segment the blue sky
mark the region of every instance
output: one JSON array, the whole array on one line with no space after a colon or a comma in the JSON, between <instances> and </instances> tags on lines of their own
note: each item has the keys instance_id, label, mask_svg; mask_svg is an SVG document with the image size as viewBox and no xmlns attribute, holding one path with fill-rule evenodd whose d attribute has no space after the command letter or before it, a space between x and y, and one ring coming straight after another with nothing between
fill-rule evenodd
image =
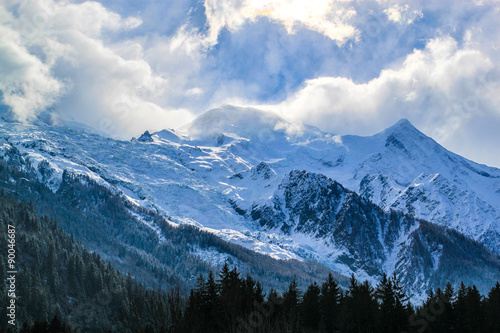
<instances>
[{"instance_id":1,"label":"blue sky","mask_svg":"<svg viewBox=\"0 0 500 333\"><path fill-rule=\"evenodd\" d=\"M225 103L256 106L277 112L289 119L303 122L337 134L373 134L407 117L413 124L449 149L481 163L500 167L500 50L500 1L446 1L252 0L103 1L99 2L40 0L26 1L4 0L0 5L0 89L4 105L11 109L20 121L30 121L41 115L53 117L54 121L70 120L88 124L110 136L125 139L144 131L179 127L205 111Z\"/></svg>"}]
</instances>

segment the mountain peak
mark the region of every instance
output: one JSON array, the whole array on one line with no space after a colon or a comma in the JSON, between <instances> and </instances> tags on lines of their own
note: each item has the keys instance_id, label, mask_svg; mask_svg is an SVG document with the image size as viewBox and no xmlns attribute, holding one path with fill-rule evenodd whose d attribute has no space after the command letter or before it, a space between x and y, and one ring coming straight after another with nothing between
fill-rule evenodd
<instances>
[{"instance_id":1,"label":"mountain peak","mask_svg":"<svg viewBox=\"0 0 500 333\"><path fill-rule=\"evenodd\" d=\"M395 133L393 132L400 131L417 131L419 132L417 128L407 119L406 118L402 118L396 123L392 126L387 129L386 132Z\"/></svg>"},{"instance_id":2,"label":"mountain peak","mask_svg":"<svg viewBox=\"0 0 500 333\"><path fill-rule=\"evenodd\" d=\"M401 119L394 125L399 126L401 127L402 126L408 127L409 126L413 127L413 126L410 121L407 118L403 118Z\"/></svg>"},{"instance_id":3,"label":"mountain peak","mask_svg":"<svg viewBox=\"0 0 500 333\"><path fill-rule=\"evenodd\" d=\"M390 141L396 138L403 142L415 142L420 141L428 137L419 130L407 119L403 118L397 122L397 123L383 131L381 135Z\"/></svg>"},{"instance_id":4,"label":"mountain peak","mask_svg":"<svg viewBox=\"0 0 500 333\"><path fill-rule=\"evenodd\" d=\"M146 130L138 139L138 141L143 142L152 142L154 141L152 137L151 136L150 132Z\"/></svg>"},{"instance_id":5,"label":"mountain peak","mask_svg":"<svg viewBox=\"0 0 500 333\"><path fill-rule=\"evenodd\" d=\"M439 144L437 144L434 140L423 133L411 124L408 120L403 118L394 125L375 135L381 142L383 142L386 148L396 149L396 151L403 151L408 156L431 156Z\"/></svg>"},{"instance_id":6,"label":"mountain peak","mask_svg":"<svg viewBox=\"0 0 500 333\"><path fill-rule=\"evenodd\" d=\"M176 142L178 143L185 139L182 135L178 133L173 129L165 129L160 131L159 131L152 134L153 135L155 135L158 139L172 142Z\"/></svg>"}]
</instances>

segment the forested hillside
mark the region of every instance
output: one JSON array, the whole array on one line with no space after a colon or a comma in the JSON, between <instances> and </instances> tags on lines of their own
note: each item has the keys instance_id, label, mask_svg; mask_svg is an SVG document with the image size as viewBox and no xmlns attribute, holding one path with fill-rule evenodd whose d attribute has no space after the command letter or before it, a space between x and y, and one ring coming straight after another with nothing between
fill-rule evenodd
<instances>
[{"instance_id":1,"label":"forested hillside","mask_svg":"<svg viewBox=\"0 0 500 333\"><path fill-rule=\"evenodd\" d=\"M133 280L131 276L125 276L119 272L97 254L89 252L59 227L54 219L36 216L32 202L19 201L17 197L7 194L2 190L0 194L0 249L7 251L7 225L14 226L16 231L16 266L18 272L16 276L16 327L20 327L23 323L32 323L38 321L51 321L56 316L68 322L74 330L79 329L83 332L103 332L107 330L118 332L137 332L153 326L158 331L166 330L170 325L169 304L174 298L179 299L177 291L171 291L169 295L162 291L151 290ZM5 282L7 275L7 264L2 254L0 258L0 279ZM10 304L7 295L6 284L1 284L2 304ZM6 307L1 307L1 326L4 330L8 325L6 319Z\"/></svg>"},{"instance_id":2,"label":"forested hillside","mask_svg":"<svg viewBox=\"0 0 500 333\"><path fill-rule=\"evenodd\" d=\"M7 249L7 225L15 226L18 260L16 317L18 326L25 325L23 332L51 332L63 328L68 332L324 332L444 332L453 327L456 332L500 332L500 283L496 284L484 298L475 286L467 287L463 284L457 292L450 285L432 292L424 304L417 308L411 306L396 277L384 277L376 287L366 282L362 283L352 277L346 289L330 275L325 281L314 282L302 290L294 280L287 289L277 291L264 289L262 284L249 275L244 276L237 269L226 264L217 276L212 273L198 276L195 287L188 296L174 287L166 291L149 289L117 271L97 254L86 250L59 227L54 219L36 216L33 204L1 191L0 196L0 220L1 248ZM0 277L3 281L7 277L5 260L0 256ZM4 305L8 301L6 286L2 285L1 293ZM8 327L6 321L2 321L2 331ZM2 308L1 317L6 318L6 309Z\"/></svg>"}]
</instances>

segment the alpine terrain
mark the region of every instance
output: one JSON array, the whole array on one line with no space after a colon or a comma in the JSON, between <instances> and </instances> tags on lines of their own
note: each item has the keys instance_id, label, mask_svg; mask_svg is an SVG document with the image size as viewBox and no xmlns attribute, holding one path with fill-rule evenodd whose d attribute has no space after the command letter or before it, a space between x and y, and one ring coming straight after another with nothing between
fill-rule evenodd
<instances>
[{"instance_id":1,"label":"alpine terrain","mask_svg":"<svg viewBox=\"0 0 500 333\"><path fill-rule=\"evenodd\" d=\"M373 282L379 281L384 273L395 274L415 302L422 300L429 290L447 282L475 284L484 293L500 278L500 170L470 161L447 150L403 119L388 129L369 137L335 135L304 124L293 123L270 111L224 105L203 114L181 129L145 133L128 141L110 139L76 125L27 125L5 121L0 125L0 146L2 158L8 167L25 174L11 177L1 186L15 191L17 187L36 182L70 206L83 212L98 212L104 201L112 207L122 207L126 222L114 225L110 222L106 233L100 234L94 227L101 223L84 220L63 226L121 269L132 271L135 264L122 254L143 258L144 266L159 267L169 255L159 250L168 246L198 265L219 267L228 260L255 274L266 268L275 275L269 286L279 286L279 281L298 274L307 282L332 270L342 282L350 275ZM164 284L158 276L165 274L192 286L194 278L181 269L173 270L169 267L155 273L153 268L135 271L136 275L150 284ZM39 209L46 214L52 214L48 206ZM26 196L33 199L33 187Z\"/></svg>"}]
</instances>

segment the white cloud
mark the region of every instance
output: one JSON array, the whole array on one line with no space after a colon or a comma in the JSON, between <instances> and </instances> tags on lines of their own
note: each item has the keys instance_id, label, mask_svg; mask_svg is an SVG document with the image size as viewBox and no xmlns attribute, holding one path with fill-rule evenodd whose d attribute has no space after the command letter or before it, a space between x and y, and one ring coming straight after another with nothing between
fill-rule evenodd
<instances>
[{"instance_id":1,"label":"white cloud","mask_svg":"<svg viewBox=\"0 0 500 333\"><path fill-rule=\"evenodd\" d=\"M191 113L185 109L172 109L161 103L167 93L168 79L155 73L142 57L142 44L132 41L114 44L115 35L139 26L142 20L134 17L124 18L108 10L97 2L86 2L78 4L48 0L33 1L7 1L0 6L0 72L0 88L4 94L4 103L10 106L19 119L24 120L34 117L38 112L53 105L64 119L82 122L99 129L111 136L127 138L141 130L178 126L191 119Z\"/></svg>"},{"instance_id":2,"label":"white cloud","mask_svg":"<svg viewBox=\"0 0 500 333\"><path fill-rule=\"evenodd\" d=\"M17 116L19 120L24 121L30 120L34 115L34 113L45 109L54 103L62 89L62 83L51 76L49 67L38 58L30 53L27 48L22 42L21 37L17 32L5 26L0 25L0 89L3 93L3 97L4 103L10 106Z\"/></svg>"},{"instance_id":3,"label":"white cloud","mask_svg":"<svg viewBox=\"0 0 500 333\"><path fill-rule=\"evenodd\" d=\"M383 70L377 78L365 83L356 83L345 77L323 77L306 81L305 87L275 107L289 117L317 126L321 129L340 134L371 134L388 126L402 118L407 118L428 134L449 147L458 148L453 144L472 118L491 116L491 112L498 111L500 103L500 84L491 75L494 65L490 58L480 51L466 47L460 48L452 37L444 37L430 40L424 50L416 50L406 58L402 64L392 69ZM466 133L472 138L479 144L481 133Z\"/></svg>"},{"instance_id":4,"label":"white cloud","mask_svg":"<svg viewBox=\"0 0 500 333\"><path fill-rule=\"evenodd\" d=\"M387 16L389 20L395 23L404 24L410 24L419 19L423 17L423 13L419 10L411 9L410 5L407 4L403 5L399 4L395 4L384 10L384 12Z\"/></svg>"},{"instance_id":5,"label":"white cloud","mask_svg":"<svg viewBox=\"0 0 500 333\"><path fill-rule=\"evenodd\" d=\"M222 29L237 30L248 21L254 21L259 17L267 17L284 25L289 33L293 33L295 28L299 25L322 34L340 44L345 43L348 39L356 37L357 31L350 22L357 12L350 6L350 0L311 0L307 1L295 0L205 0L205 6L209 30L206 41L208 45L215 45L219 34Z\"/></svg>"}]
</instances>

